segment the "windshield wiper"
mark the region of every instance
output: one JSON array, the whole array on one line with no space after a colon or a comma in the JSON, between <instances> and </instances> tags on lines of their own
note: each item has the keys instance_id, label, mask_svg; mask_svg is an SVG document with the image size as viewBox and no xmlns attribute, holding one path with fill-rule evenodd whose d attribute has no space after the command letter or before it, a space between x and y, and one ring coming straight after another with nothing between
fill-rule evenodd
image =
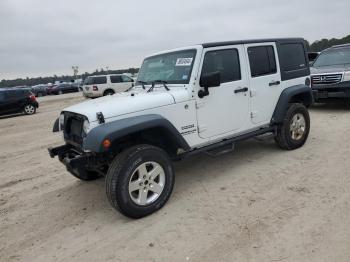
<instances>
[{"instance_id":1,"label":"windshield wiper","mask_svg":"<svg viewBox=\"0 0 350 262\"><path fill-rule=\"evenodd\" d=\"M167 81L161 80L156 80L152 82L152 86L149 88L147 92L149 92L153 91L154 88L157 83L163 84L164 88L168 91L170 91L170 90L166 84L167 84Z\"/></svg>"},{"instance_id":2,"label":"windshield wiper","mask_svg":"<svg viewBox=\"0 0 350 262\"><path fill-rule=\"evenodd\" d=\"M148 83L143 81L139 81L137 82L141 84L143 89L145 90L145 85Z\"/></svg>"}]
</instances>

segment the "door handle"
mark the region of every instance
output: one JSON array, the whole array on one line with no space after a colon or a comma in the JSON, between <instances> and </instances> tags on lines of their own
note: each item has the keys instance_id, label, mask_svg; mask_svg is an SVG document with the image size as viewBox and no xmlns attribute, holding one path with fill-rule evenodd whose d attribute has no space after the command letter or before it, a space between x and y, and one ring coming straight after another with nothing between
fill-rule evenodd
<instances>
[{"instance_id":1,"label":"door handle","mask_svg":"<svg viewBox=\"0 0 350 262\"><path fill-rule=\"evenodd\" d=\"M245 88L241 88L234 90L234 92L235 94L240 93L247 92L248 91L248 87L243 87Z\"/></svg>"},{"instance_id":2,"label":"door handle","mask_svg":"<svg viewBox=\"0 0 350 262\"><path fill-rule=\"evenodd\" d=\"M269 86L280 85L280 81L271 81L269 84Z\"/></svg>"}]
</instances>

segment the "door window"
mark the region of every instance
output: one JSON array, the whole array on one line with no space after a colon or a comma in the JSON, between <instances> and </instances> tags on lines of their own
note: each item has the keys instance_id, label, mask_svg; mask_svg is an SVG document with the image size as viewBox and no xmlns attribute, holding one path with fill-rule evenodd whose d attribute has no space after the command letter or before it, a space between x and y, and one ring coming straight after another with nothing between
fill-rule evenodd
<instances>
[{"instance_id":1,"label":"door window","mask_svg":"<svg viewBox=\"0 0 350 262\"><path fill-rule=\"evenodd\" d=\"M130 77L123 75L121 77L123 82L133 82L133 81Z\"/></svg>"},{"instance_id":2,"label":"door window","mask_svg":"<svg viewBox=\"0 0 350 262\"><path fill-rule=\"evenodd\" d=\"M255 47L249 47L248 50L248 54L250 66L251 74L252 77L257 77L277 73L276 61L273 46L257 46Z\"/></svg>"},{"instance_id":3,"label":"door window","mask_svg":"<svg viewBox=\"0 0 350 262\"><path fill-rule=\"evenodd\" d=\"M121 83L122 81L122 79L120 75L112 75L114 76L110 76L111 83Z\"/></svg>"},{"instance_id":4,"label":"door window","mask_svg":"<svg viewBox=\"0 0 350 262\"><path fill-rule=\"evenodd\" d=\"M224 50L220 50L210 51L206 53L204 58L202 70L201 75L216 72L220 72L220 76L221 78L220 82L223 83L229 82L236 81L241 79L241 73L239 57L238 50L236 49L228 49Z\"/></svg>"}]
</instances>

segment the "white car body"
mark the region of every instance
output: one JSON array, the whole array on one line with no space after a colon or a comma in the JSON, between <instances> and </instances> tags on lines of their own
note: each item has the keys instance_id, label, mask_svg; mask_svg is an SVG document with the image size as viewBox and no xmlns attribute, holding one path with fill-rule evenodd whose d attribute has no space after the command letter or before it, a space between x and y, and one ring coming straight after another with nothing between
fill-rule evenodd
<instances>
[{"instance_id":1,"label":"white car body","mask_svg":"<svg viewBox=\"0 0 350 262\"><path fill-rule=\"evenodd\" d=\"M192 49L197 51L191 74L188 84L168 84L170 91L166 91L162 84L156 84L153 92L148 92L139 84L127 92L86 102L66 108L64 111L74 112L86 116L90 123L90 130L99 125L95 112L103 112L106 123L135 116L157 114L168 120L183 135L190 148L198 148L218 141L262 128L270 125L273 114L282 91L288 87L297 85L304 84L309 75L281 81L281 71L279 61L279 56L276 46L276 42L270 41L263 41L257 43L237 44L209 47L198 45L165 51L151 55L151 57L162 54ZM199 81L204 58L207 52L227 49L238 49L241 71L241 80L223 83L218 87L210 88L210 95L200 98L196 95L202 88ZM273 48L277 67L275 73L257 77L251 77L248 56L248 47L269 46ZM234 91L246 86L248 92L236 93ZM147 89L151 86L146 84Z\"/></svg>"},{"instance_id":2,"label":"white car body","mask_svg":"<svg viewBox=\"0 0 350 262\"><path fill-rule=\"evenodd\" d=\"M124 92L133 86L134 80L128 76L123 74L111 74L109 75L102 75L90 76L84 81L83 88L83 94L85 97L94 98L103 96L113 94Z\"/></svg>"}]
</instances>

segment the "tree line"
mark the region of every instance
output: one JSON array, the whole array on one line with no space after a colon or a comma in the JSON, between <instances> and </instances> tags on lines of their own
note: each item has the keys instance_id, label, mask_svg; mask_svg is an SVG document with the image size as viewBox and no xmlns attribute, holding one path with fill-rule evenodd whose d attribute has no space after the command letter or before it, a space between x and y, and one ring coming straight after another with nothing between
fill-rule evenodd
<instances>
[{"instance_id":1,"label":"tree line","mask_svg":"<svg viewBox=\"0 0 350 262\"><path fill-rule=\"evenodd\" d=\"M70 75L65 75L59 76L56 75L48 77L24 78L20 78L12 80L0 80L0 87L26 86L31 86L41 84L53 83L56 81L61 81L68 82L74 79L74 76ZM307 41L307 45L310 52L319 52L325 49L335 45L345 44L350 43L350 35L339 39L334 38L317 40L310 44ZM129 73L134 74L138 72L139 68L128 68L130 69L118 70L108 70L101 69L91 73L86 72L82 74L75 76L79 79L84 79L89 76L95 75L110 74L114 74Z\"/></svg>"},{"instance_id":2,"label":"tree line","mask_svg":"<svg viewBox=\"0 0 350 262\"><path fill-rule=\"evenodd\" d=\"M307 44L309 45L309 50L312 52L319 52L332 46L337 45L346 44L350 43L350 35L347 36L340 39L333 38L331 39L325 39L317 40L311 44Z\"/></svg>"},{"instance_id":3,"label":"tree line","mask_svg":"<svg viewBox=\"0 0 350 262\"><path fill-rule=\"evenodd\" d=\"M6 80L4 79L0 81L0 88L3 87L28 86L32 86L42 84L55 83L56 81L69 82L70 82L76 78L77 79L84 79L89 76L96 75L113 74L117 74L128 73L133 74L137 73L139 69L137 68L133 68L117 70L106 70L102 68L101 70L96 69L93 73L90 73L86 72L82 74L78 74L76 77L72 75L67 75L57 76L57 75L46 77L24 78L20 78L12 80Z\"/></svg>"}]
</instances>

